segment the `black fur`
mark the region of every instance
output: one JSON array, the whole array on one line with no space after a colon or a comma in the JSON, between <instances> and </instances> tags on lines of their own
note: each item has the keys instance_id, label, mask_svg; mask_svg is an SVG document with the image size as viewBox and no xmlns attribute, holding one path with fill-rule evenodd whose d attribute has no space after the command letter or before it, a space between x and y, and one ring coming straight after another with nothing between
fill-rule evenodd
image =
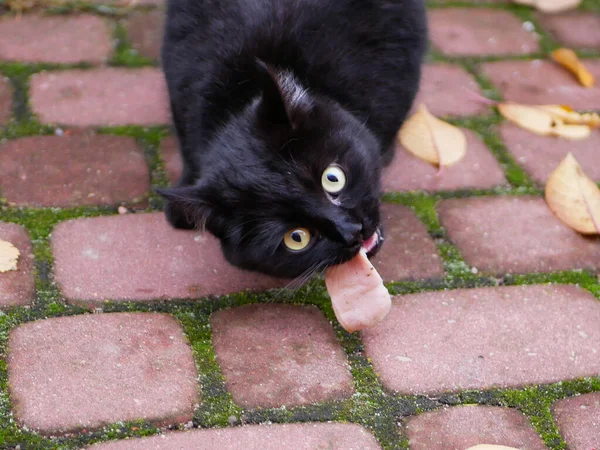
<instances>
[{"instance_id":1,"label":"black fur","mask_svg":"<svg viewBox=\"0 0 600 450\"><path fill-rule=\"evenodd\" d=\"M425 0L169 0L162 60L170 96L172 112L184 162L184 173L177 187L159 192L167 198L166 215L175 228L204 227L220 239L225 256L235 266L283 277L297 277L350 259L380 226L379 205L381 168L393 158L393 141L414 100L420 80L420 67L426 44ZM333 162L344 168L348 183L337 199L325 193L321 184L321 174ZM283 243L283 235L295 226L311 229L312 239L308 248L300 252L289 251Z\"/></svg>"}]
</instances>

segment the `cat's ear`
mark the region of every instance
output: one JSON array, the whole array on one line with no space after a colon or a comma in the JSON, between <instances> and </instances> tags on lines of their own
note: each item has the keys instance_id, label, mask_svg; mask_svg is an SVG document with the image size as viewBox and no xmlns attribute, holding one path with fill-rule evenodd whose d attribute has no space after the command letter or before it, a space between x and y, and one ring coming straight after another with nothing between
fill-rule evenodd
<instances>
[{"instance_id":1,"label":"cat's ear","mask_svg":"<svg viewBox=\"0 0 600 450\"><path fill-rule=\"evenodd\" d=\"M256 58L256 67L263 87L261 102L259 106L259 117L269 123L287 126L295 130L299 126L314 105L306 89L302 87L296 79L291 73L283 72L278 72L270 66Z\"/></svg>"},{"instance_id":2,"label":"cat's ear","mask_svg":"<svg viewBox=\"0 0 600 450\"><path fill-rule=\"evenodd\" d=\"M207 192L200 186L180 186L182 187L162 188L154 188L155 192L167 200L164 212L168 220L175 228L184 229L203 229L213 213L214 209L208 199Z\"/></svg>"}]
</instances>

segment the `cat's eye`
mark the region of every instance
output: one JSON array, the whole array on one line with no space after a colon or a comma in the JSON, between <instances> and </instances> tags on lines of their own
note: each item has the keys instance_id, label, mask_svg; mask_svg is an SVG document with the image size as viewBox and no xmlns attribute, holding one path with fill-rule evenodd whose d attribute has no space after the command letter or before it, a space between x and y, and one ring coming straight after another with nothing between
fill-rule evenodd
<instances>
[{"instance_id":1,"label":"cat's eye","mask_svg":"<svg viewBox=\"0 0 600 450\"><path fill-rule=\"evenodd\" d=\"M285 246L291 250L295 251L299 251L304 249L310 244L311 236L309 230L302 228L296 228L287 232L284 237L284 242Z\"/></svg>"},{"instance_id":2,"label":"cat's eye","mask_svg":"<svg viewBox=\"0 0 600 450\"><path fill-rule=\"evenodd\" d=\"M332 194L337 194L341 192L344 188L346 184L346 177L344 172L339 166L335 165L331 165L323 172L321 181L323 188L327 193Z\"/></svg>"}]
</instances>

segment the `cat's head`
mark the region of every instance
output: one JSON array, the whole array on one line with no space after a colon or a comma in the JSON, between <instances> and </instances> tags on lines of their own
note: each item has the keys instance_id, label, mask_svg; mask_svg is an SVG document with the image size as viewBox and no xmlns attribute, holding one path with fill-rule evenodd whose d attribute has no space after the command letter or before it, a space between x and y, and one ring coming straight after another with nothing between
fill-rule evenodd
<instances>
[{"instance_id":1,"label":"cat's head","mask_svg":"<svg viewBox=\"0 0 600 450\"><path fill-rule=\"evenodd\" d=\"M307 277L315 271L350 260L364 246L371 256L377 252L383 240L379 208L381 166L379 144L371 132L352 115L335 103L303 88L290 73L275 71L260 62L258 72L262 85L262 94L240 114L234 117L220 132L205 151L200 178L195 185L168 189L159 191L168 201L166 212L172 223L182 219L199 227L204 227L221 240L223 251L229 262L236 266L284 278Z\"/></svg>"}]
</instances>

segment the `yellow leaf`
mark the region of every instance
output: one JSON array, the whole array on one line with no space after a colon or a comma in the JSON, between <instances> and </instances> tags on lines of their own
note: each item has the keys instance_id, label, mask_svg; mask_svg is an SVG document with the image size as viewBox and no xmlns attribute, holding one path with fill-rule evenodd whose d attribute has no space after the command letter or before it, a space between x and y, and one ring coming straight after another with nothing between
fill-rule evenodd
<instances>
[{"instance_id":1,"label":"yellow leaf","mask_svg":"<svg viewBox=\"0 0 600 450\"><path fill-rule=\"evenodd\" d=\"M502 103L497 105L499 112L507 119L518 125L522 128L540 135L561 137L565 139L574 140L586 139L590 136L591 132L590 128L586 125L580 125L573 123L565 124L565 120L557 114L554 108L560 108L553 105L539 106L522 105L513 103ZM582 117L577 113L572 113L564 110L564 116Z\"/></svg>"},{"instance_id":2,"label":"yellow leaf","mask_svg":"<svg viewBox=\"0 0 600 450\"><path fill-rule=\"evenodd\" d=\"M548 112L553 116L562 120L567 124L583 125L587 125L591 127L600 127L600 114L596 113L579 113L574 111L571 107L563 105L542 105L538 107Z\"/></svg>"},{"instance_id":3,"label":"yellow leaf","mask_svg":"<svg viewBox=\"0 0 600 450\"><path fill-rule=\"evenodd\" d=\"M523 5L531 6L537 8L539 11L547 13L554 13L576 8L582 0L513 0L515 3Z\"/></svg>"},{"instance_id":4,"label":"yellow leaf","mask_svg":"<svg viewBox=\"0 0 600 450\"><path fill-rule=\"evenodd\" d=\"M574 74L578 79L581 85L588 88L594 86L595 82L594 76L592 75L572 50L565 48L556 49L552 54L552 58L559 64Z\"/></svg>"},{"instance_id":5,"label":"yellow leaf","mask_svg":"<svg viewBox=\"0 0 600 450\"><path fill-rule=\"evenodd\" d=\"M14 245L9 242L0 239L0 273L15 270L17 269L17 263L20 252Z\"/></svg>"},{"instance_id":6,"label":"yellow leaf","mask_svg":"<svg viewBox=\"0 0 600 450\"><path fill-rule=\"evenodd\" d=\"M545 190L546 202L553 213L562 221L577 231L584 234L600 234L600 189L583 171L574 156L570 152L551 174L547 182Z\"/></svg>"},{"instance_id":7,"label":"yellow leaf","mask_svg":"<svg viewBox=\"0 0 600 450\"><path fill-rule=\"evenodd\" d=\"M456 127L435 117L430 113L425 105L420 105L416 113L408 119L400 130L399 139L402 146L413 155L426 161L441 166L450 166L458 162L465 156L467 149L466 137L463 131Z\"/></svg>"},{"instance_id":8,"label":"yellow leaf","mask_svg":"<svg viewBox=\"0 0 600 450\"><path fill-rule=\"evenodd\" d=\"M468 450L520 450L518 449L513 447L509 447L501 445L485 444L481 444L474 446L467 449Z\"/></svg>"}]
</instances>

